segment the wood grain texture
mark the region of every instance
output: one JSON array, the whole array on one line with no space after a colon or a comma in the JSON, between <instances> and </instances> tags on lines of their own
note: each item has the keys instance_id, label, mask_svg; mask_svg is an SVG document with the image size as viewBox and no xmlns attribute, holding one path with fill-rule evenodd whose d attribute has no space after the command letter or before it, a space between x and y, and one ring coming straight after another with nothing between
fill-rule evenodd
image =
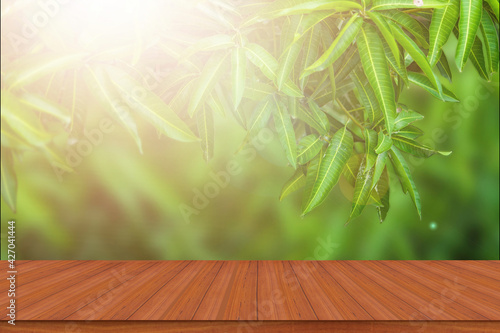
<instances>
[{"instance_id":1,"label":"wood grain texture","mask_svg":"<svg viewBox=\"0 0 500 333\"><path fill-rule=\"evenodd\" d=\"M63 321L30 321L28 322L18 322L15 327L4 322L0 322L0 331L7 333L14 332L37 333L66 333L70 332L87 333L107 333L111 332L132 333L140 332L151 333L162 333L166 332L173 333L237 333L245 332L273 333L307 332L322 333L403 333L417 333L428 332L451 333L497 333L500 328L500 322L494 321L473 322L469 321L422 321L418 322L398 321L288 321L246 321L242 322L232 321L124 321L67 322Z\"/></svg>"},{"instance_id":2,"label":"wood grain texture","mask_svg":"<svg viewBox=\"0 0 500 333\"><path fill-rule=\"evenodd\" d=\"M435 321L500 321L500 266L498 261L461 262L457 261L22 261L17 265L16 308L17 320L45 320L73 322L94 320L107 321L163 320L168 321L242 321L255 324L270 321L384 321L430 322ZM7 294L9 286L5 276L0 281L0 319L8 320L6 309L9 301ZM6 275L7 262L1 261L0 267ZM235 327L227 326L228 331Z\"/></svg>"}]
</instances>

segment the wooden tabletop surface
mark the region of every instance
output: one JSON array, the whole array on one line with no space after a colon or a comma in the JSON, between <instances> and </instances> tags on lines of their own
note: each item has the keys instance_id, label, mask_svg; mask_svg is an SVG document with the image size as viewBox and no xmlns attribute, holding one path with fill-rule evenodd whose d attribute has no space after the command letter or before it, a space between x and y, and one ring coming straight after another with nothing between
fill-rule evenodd
<instances>
[{"instance_id":1,"label":"wooden tabletop surface","mask_svg":"<svg viewBox=\"0 0 500 333\"><path fill-rule=\"evenodd\" d=\"M163 320L204 321L210 320L229 321L312 321L323 320L372 321L483 321L500 320L500 261L495 261L16 261L16 320L55 320L59 321L104 320ZM0 319L6 321L9 283L4 276L0 281ZM1 261L0 270L7 274L7 261Z\"/></svg>"}]
</instances>

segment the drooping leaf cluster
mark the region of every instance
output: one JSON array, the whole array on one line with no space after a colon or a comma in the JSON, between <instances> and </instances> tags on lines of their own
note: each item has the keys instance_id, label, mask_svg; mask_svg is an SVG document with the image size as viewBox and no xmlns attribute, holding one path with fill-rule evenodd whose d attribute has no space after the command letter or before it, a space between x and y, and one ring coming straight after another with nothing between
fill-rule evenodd
<instances>
[{"instance_id":1,"label":"drooping leaf cluster","mask_svg":"<svg viewBox=\"0 0 500 333\"><path fill-rule=\"evenodd\" d=\"M389 209L389 173L395 174L421 214L420 200L405 154L425 158L437 153L448 155L417 142L423 132L414 123L423 118L422 112L398 102L403 88L413 85L421 87L434 97L447 102L460 102L443 83L453 79L449 63L454 62L460 72L469 61L486 81L498 68L499 59L498 30L498 0L298 0L252 1L208 0L204 1L165 1L156 3L155 13L175 13L166 20L160 15L151 21L155 34L135 27L126 33L136 37L110 42L100 38L102 31L59 31L57 36L46 33L43 40L30 46L21 56L10 48L2 48L2 146L2 198L15 209L16 181L12 158L29 149L39 149L56 167L70 170L62 153L65 147L57 147L52 140L63 131L77 139L85 127L85 109L77 106L93 98L122 126L126 128L140 151L142 146L138 122L149 122L160 133L178 141L199 142L204 159L209 161L214 153L214 117L231 118L248 132L243 144L251 144L253 138L264 128L271 128L282 145L285 156L295 172L283 187L280 200L296 190L303 190L302 215L308 213L323 202L342 176L353 189L352 206L349 220L359 216L367 204L375 205L383 222ZM441 49L453 35L458 39L453 62ZM146 76L152 63L166 74L152 85ZM15 45L22 44L6 31L1 38ZM92 37L82 44L77 37L84 33ZM14 12L5 16L3 20L17 20Z\"/></svg>"}]
</instances>

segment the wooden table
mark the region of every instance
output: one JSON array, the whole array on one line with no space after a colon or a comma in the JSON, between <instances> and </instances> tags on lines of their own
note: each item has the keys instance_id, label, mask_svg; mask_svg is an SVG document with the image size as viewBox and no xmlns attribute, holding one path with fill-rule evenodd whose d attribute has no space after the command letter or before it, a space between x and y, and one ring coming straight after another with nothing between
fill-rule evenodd
<instances>
[{"instance_id":1,"label":"wooden table","mask_svg":"<svg viewBox=\"0 0 500 333\"><path fill-rule=\"evenodd\" d=\"M10 332L24 327L26 332L109 332L117 330L124 332L165 332L167 328L172 332L379 332L496 332L500 329L500 261L17 261L16 302L16 329L6 323L9 285L5 277L0 282L0 331ZM7 274L7 262L1 261L0 270Z\"/></svg>"}]
</instances>

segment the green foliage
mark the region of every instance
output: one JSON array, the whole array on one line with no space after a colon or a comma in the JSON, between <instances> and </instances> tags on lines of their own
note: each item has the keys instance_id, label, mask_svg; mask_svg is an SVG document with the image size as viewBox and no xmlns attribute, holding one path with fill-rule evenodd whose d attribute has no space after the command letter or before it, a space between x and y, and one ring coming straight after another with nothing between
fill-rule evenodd
<instances>
[{"instance_id":1,"label":"green foliage","mask_svg":"<svg viewBox=\"0 0 500 333\"><path fill-rule=\"evenodd\" d=\"M379 0L367 1L279 0L272 2L244 2L228 0L209 0L204 2L189 1L173 9L171 3L156 4L158 13L175 11L176 15L168 20L158 19L154 22L161 38L154 39L146 32L135 32L136 40L103 43L95 31L62 31L58 37L63 45L49 32L20 56L16 47L2 46L2 197L14 211L16 200L15 161L26 150L39 150L56 167L70 170L62 154L64 147L58 138L81 138L84 133L87 109L78 111L80 101L94 101L128 131L142 153L142 144L138 121L148 122L160 134L178 141L199 141L206 162L214 156L215 117L231 117L248 132L243 144L248 144L266 126L276 132L288 162L297 171L283 187L280 200L304 186L302 216L308 213L323 202L340 178L344 177L353 189L352 207L349 220L359 216L367 204L375 205L383 222L389 209L389 173L395 174L421 214L420 199L404 154L426 158L436 153L448 155L416 141L423 133L412 122L422 119L424 110L414 111L399 103L400 92L406 85L416 85L443 101L458 102L457 98L444 84L441 79L452 80L448 59L441 50L453 32L459 38L454 61L461 71L469 60L484 80L498 70L498 0ZM169 75L159 84L151 87L145 77L151 59L158 59ZM90 41L85 47L73 41L84 32ZM18 19L14 10L3 17L6 25Z\"/></svg>"}]
</instances>

